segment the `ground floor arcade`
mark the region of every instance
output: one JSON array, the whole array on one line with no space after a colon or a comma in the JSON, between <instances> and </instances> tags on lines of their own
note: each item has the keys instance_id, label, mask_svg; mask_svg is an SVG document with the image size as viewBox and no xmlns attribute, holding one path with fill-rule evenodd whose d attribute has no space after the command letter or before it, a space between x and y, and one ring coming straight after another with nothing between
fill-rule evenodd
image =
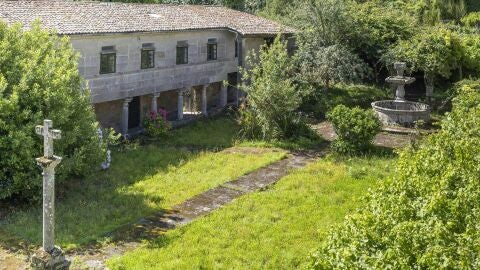
<instances>
[{"instance_id":1,"label":"ground floor arcade","mask_svg":"<svg viewBox=\"0 0 480 270\"><path fill-rule=\"evenodd\" d=\"M177 126L201 116L208 116L210 113L221 110L230 105L238 105L239 96L239 92L236 87L229 85L225 85L222 81L213 83L176 89L148 94L140 96L134 96L123 99L99 103L94 104L95 113L100 124L106 128L113 128L124 136L136 134L142 131L142 124L143 118L153 111L157 112L161 109L166 111L168 120L173 126Z\"/></svg>"}]
</instances>

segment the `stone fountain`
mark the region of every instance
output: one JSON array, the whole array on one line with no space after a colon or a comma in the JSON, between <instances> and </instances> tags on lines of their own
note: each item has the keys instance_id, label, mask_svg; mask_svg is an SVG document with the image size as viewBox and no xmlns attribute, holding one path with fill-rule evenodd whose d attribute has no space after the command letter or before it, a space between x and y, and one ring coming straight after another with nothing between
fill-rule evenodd
<instances>
[{"instance_id":1,"label":"stone fountain","mask_svg":"<svg viewBox=\"0 0 480 270\"><path fill-rule=\"evenodd\" d=\"M383 124L387 126L395 125L408 126L412 126L416 122L420 120L426 122L430 120L430 107L429 105L417 102L405 101L405 86L414 82L415 78L405 76L404 73L406 69L406 63L399 62L394 64L397 74L396 76L391 76L386 79L386 82L396 86L396 100L386 100L373 102L372 107Z\"/></svg>"}]
</instances>

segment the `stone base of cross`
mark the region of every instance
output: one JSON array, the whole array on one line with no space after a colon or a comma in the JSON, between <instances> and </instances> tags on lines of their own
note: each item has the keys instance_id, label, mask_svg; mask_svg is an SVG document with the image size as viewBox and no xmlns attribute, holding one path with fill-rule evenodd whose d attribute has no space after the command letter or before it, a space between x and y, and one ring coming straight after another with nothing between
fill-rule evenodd
<instances>
[{"instance_id":1,"label":"stone base of cross","mask_svg":"<svg viewBox=\"0 0 480 270\"><path fill-rule=\"evenodd\" d=\"M31 264L32 269L52 270L68 270L70 266L70 262L66 260L62 250L58 247L54 247L54 249L47 253L43 248L37 250L32 257Z\"/></svg>"}]
</instances>

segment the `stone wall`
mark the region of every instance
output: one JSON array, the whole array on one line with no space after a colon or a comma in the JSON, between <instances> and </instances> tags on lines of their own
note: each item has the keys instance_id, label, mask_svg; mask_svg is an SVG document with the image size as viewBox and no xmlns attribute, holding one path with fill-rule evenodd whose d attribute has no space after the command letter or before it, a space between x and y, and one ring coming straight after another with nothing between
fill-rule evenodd
<instances>
[{"instance_id":1,"label":"stone wall","mask_svg":"<svg viewBox=\"0 0 480 270\"><path fill-rule=\"evenodd\" d=\"M123 100L112 101L93 104L94 108L97 119L101 126L107 128L114 128L118 133L121 129L121 120L122 116Z\"/></svg>"},{"instance_id":2,"label":"stone wall","mask_svg":"<svg viewBox=\"0 0 480 270\"><path fill-rule=\"evenodd\" d=\"M146 95L156 91L161 92L184 87L188 87L226 80L228 72L236 72L238 61L235 57L235 34L227 31L208 31L204 31L157 33L100 35L83 36L72 36L71 40L74 47L80 53L79 70L83 77L87 79L92 93L92 102L96 103L136 96ZM103 46L115 46L116 56L116 73L108 74L99 74L100 66L100 53ZM141 50L143 43L153 43L155 50L155 68L142 70L140 66ZM189 48L189 63L184 65L176 65L176 49L177 41L188 40ZM207 61L207 43L209 38L216 38L218 43L218 59L214 61Z\"/></svg>"}]
</instances>

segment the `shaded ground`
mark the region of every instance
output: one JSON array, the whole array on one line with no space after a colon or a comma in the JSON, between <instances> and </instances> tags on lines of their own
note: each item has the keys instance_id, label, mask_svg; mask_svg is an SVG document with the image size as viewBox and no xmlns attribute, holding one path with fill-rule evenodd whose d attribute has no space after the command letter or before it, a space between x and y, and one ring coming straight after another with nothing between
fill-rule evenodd
<instances>
[{"instance_id":1,"label":"shaded ground","mask_svg":"<svg viewBox=\"0 0 480 270\"><path fill-rule=\"evenodd\" d=\"M389 148L401 148L406 146L410 144L412 140L412 135L408 134L391 133L387 132L382 132L378 134L374 140L374 144L378 146ZM327 122L322 122L311 127L318 132L324 139L328 141L332 141L336 138L336 134L331 123Z\"/></svg>"}]
</instances>

